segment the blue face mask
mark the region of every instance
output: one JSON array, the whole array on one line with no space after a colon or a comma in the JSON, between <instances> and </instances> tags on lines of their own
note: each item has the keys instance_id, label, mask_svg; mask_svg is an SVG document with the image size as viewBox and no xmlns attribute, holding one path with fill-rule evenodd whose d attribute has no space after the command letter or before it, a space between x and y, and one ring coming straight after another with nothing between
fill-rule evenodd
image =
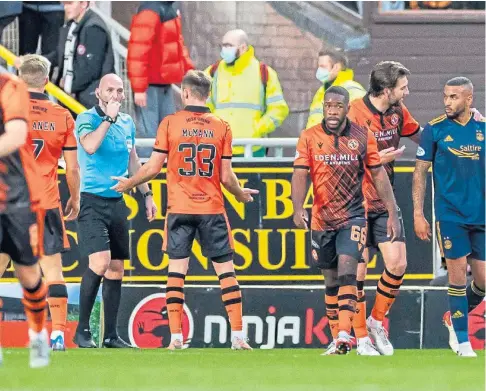
<instances>
[{"instance_id":1,"label":"blue face mask","mask_svg":"<svg viewBox=\"0 0 486 391\"><path fill-rule=\"evenodd\" d=\"M318 67L316 74L316 78L322 83L324 84L325 83L329 80L330 72L326 69Z\"/></svg>"},{"instance_id":2,"label":"blue face mask","mask_svg":"<svg viewBox=\"0 0 486 391\"><path fill-rule=\"evenodd\" d=\"M236 59L237 48L235 47L223 47L221 50L220 55L224 62L228 64L232 64Z\"/></svg>"}]
</instances>

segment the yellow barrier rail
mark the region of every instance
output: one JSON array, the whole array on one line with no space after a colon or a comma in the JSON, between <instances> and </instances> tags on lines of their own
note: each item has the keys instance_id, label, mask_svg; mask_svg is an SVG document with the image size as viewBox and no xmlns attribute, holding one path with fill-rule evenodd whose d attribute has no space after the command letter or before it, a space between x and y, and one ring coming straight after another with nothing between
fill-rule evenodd
<instances>
[{"instance_id":1,"label":"yellow barrier rail","mask_svg":"<svg viewBox=\"0 0 486 391\"><path fill-rule=\"evenodd\" d=\"M55 85L53 83L49 82L46 87L46 92L55 97L59 101L61 102L72 111L77 114L87 110L87 108L85 107L76 100L66 93L61 89ZM0 57L4 59L9 66L15 66L15 62L18 57L1 44L0 46Z\"/></svg>"}]
</instances>

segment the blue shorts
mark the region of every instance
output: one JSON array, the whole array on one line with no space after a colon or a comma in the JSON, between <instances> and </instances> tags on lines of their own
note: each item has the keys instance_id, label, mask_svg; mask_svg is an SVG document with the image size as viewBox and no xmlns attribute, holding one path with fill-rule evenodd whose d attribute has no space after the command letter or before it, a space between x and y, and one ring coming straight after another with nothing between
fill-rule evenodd
<instances>
[{"instance_id":1,"label":"blue shorts","mask_svg":"<svg viewBox=\"0 0 486 391\"><path fill-rule=\"evenodd\" d=\"M441 255L447 259L456 259L465 256L469 256L474 259L481 260L485 260L486 256L485 243L485 225L472 225L441 221L437 221L437 235L441 251Z\"/></svg>"}]
</instances>

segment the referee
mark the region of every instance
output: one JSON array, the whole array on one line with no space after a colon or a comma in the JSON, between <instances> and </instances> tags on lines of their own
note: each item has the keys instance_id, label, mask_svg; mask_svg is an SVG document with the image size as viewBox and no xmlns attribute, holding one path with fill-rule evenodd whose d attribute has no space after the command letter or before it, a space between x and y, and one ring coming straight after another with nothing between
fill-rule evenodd
<instances>
[{"instance_id":1,"label":"referee","mask_svg":"<svg viewBox=\"0 0 486 391\"><path fill-rule=\"evenodd\" d=\"M109 74L104 76L95 92L99 101L98 105L78 116L76 122L76 136L78 144L78 156L81 173L81 188L80 211L78 219L79 233L79 245L81 256L89 256L89 265L83 276L80 289L80 311L79 322L74 341L80 348L96 348L89 327L89 321L94 302L102 279L103 283L102 293L104 306L104 335L103 346L107 348L128 348L132 347L119 337L116 328L124 267L123 260L129 258L129 232L127 218L129 213L121 194L109 188L117 182L111 176L126 176L135 172L141 167L135 148L135 126L133 120L129 115L119 112L121 101L126 98L122 81L116 74ZM137 187L145 199L147 220L152 221L157 211L147 184L143 184Z\"/></svg>"}]
</instances>

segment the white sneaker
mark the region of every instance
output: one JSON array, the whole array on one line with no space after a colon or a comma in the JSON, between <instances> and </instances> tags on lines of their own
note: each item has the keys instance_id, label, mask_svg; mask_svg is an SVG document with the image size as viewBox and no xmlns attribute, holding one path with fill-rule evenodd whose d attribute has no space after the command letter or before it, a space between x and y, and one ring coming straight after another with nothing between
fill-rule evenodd
<instances>
[{"instance_id":1,"label":"white sneaker","mask_svg":"<svg viewBox=\"0 0 486 391\"><path fill-rule=\"evenodd\" d=\"M38 368L47 366L49 363L49 352L50 352L48 339L48 335L46 329L44 329L39 333L34 332L33 330L29 329L30 347L30 368Z\"/></svg>"},{"instance_id":2,"label":"white sneaker","mask_svg":"<svg viewBox=\"0 0 486 391\"><path fill-rule=\"evenodd\" d=\"M443 322L444 326L448 329L449 333L449 345L452 350L456 353L458 353L458 349L459 345L456 334L454 330L453 325L451 319L451 315L450 311L447 311L443 316Z\"/></svg>"},{"instance_id":3,"label":"white sneaker","mask_svg":"<svg viewBox=\"0 0 486 391\"><path fill-rule=\"evenodd\" d=\"M341 330L338 334L338 338L336 340L336 354L341 355L346 355L351 351L352 347L352 342L353 338L346 332Z\"/></svg>"},{"instance_id":4,"label":"white sneaker","mask_svg":"<svg viewBox=\"0 0 486 391\"><path fill-rule=\"evenodd\" d=\"M458 345L458 356L465 357L477 357L477 355L472 348L470 341L459 344Z\"/></svg>"},{"instance_id":5,"label":"white sneaker","mask_svg":"<svg viewBox=\"0 0 486 391\"><path fill-rule=\"evenodd\" d=\"M61 331L53 331L51 334L50 339L51 349L54 351L64 351L66 350L65 346L64 337L64 333Z\"/></svg>"},{"instance_id":6,"label":"white sneaker","mask_svg":"<svg viewBox=\"0 0 486 391\"><path fill-rule=\"evenodd\" d=\"M390 356L394 354L394 349L389 339L387 330L383 327L382 323L377 321L370 316L367 320L366 323L368 331L375 343L376 348L381 355Z\"/></svg>"},{"instance_id":7,"label":"white sneaker","mask_svg":"<svg viewBox=\"0 0 486 391\"><path fill-rule=\"evenodd\" d=\"M328 346L325 351L325 352L322 353L321 356L332 355L336 354L336 342L334 339Z\"/></svg>"},{"instance_id":8,"label":"white sneaker","mask_svg":"<svg viewBox=\"0 0 486 391\"><path fill-rule=\"evenodd\" d=\"M232 344L231 349L234 350L253 350L248 343L246 339L237 337L235 335L232 340Z\"/></svg>"},{"instance_id":9,"label":"white sneaker","mask_svg":"<svg viewBox=\"0 0 486 391\"><path fill-rule=\"evenodd\" d=\"M380 356L380 354L374 345L369 337L365 337L363 338L359 338L357 344L357 353L358 355L369 356Z\"/></svg>"}]
</instances>

